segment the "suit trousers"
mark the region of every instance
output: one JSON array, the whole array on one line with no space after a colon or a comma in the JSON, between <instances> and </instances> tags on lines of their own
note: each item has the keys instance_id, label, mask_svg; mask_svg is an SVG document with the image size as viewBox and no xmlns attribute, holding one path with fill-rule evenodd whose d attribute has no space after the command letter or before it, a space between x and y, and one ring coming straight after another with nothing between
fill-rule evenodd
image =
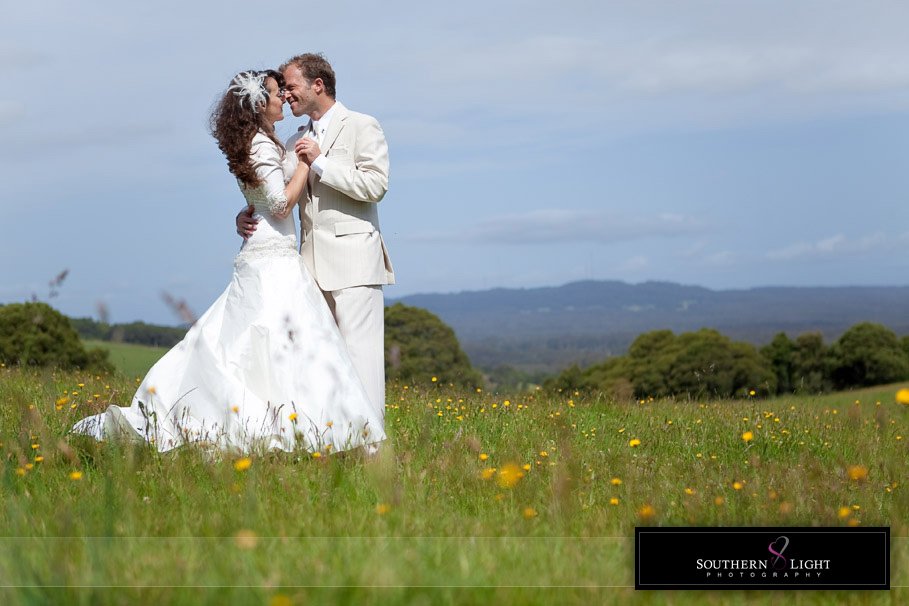
<instances>
[{"instance_id":1,"label":"suit trousers","mask_svg":"<svg viewBox=\"0 0 909 606\"><path fill-rule=\"evenodd\" d=\"M385 405L384 328L384 297L382 285L352 287L334 291L322 291L347 346L354 366L363 384L368 395L384 425Z\"/></svg>"}]
</instances>

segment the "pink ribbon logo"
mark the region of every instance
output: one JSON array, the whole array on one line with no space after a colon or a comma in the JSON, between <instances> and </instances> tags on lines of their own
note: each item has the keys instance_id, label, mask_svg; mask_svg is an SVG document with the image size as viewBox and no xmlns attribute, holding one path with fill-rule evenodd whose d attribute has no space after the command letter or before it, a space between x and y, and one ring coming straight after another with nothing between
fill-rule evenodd
<instances>
[{"instance_id":1,"label":"pink ribbon logo","mask_svg":"<svg viewBox=\"0 0 909 606\"><path fill-rule=\"evenodd\" d=\"M770 553L776 556L771 564L774 569L785 569L788 565L788 561L782 554L788 546L790 540L785 536L780 536L767 547ZM777 567L779 562L782 562L782 566ZM781 542L782 546L776 549Z\"/></svg>"}]
</instances>

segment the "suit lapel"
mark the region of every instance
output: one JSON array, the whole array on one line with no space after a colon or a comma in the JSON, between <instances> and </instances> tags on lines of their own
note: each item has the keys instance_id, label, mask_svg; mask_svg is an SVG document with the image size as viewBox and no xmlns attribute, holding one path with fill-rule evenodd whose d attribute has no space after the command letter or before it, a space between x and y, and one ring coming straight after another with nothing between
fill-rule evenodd
<instances>
[{"instance_id":1,"label":"suit lapel","mask_svg":"<svg viewBox=\"0 0 909 606\"><path fill-rule=\"evenodd\" d=\"M334 144L343 128L348 115L348 111L344 105L336 101L334 108L335 115L333 117L320 147L322 152L327 155L328 152Z\"/></svg>"}]
</instances>

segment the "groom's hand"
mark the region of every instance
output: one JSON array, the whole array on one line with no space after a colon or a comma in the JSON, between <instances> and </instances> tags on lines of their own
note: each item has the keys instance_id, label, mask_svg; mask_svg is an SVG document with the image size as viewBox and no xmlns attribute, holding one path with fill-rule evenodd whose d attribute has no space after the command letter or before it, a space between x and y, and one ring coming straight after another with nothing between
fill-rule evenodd
<instances>
[{"instance_id":1,"label":"groom's hand","mask_svg":"<svg viewBox=\"0 0 909 606\"><path fill-rule=\"evenodd\" d=\"M245 241L255 232L258 221L253 218L254 206L249 205L240 212L236 217L237 232Z\"/></svg>"},{"instance_id":2,"label":"groom's hand","mask_svg":"<svg viewBox=\"0 0 909 606\"><path fill-rule=\"evenodd\" d=\"M295 147L295 153L298 155L299 159L309 165L321 154L321 151L318 144L313 140L307 137L303 137L296 142Z\"/></svg>"}]
</instances>

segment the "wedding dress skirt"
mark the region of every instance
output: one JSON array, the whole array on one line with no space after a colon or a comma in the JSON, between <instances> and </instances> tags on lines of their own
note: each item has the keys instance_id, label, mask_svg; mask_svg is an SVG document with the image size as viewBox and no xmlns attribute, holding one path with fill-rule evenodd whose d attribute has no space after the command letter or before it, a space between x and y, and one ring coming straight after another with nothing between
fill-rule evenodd
<instances>
[{"instance_id":1,"label":"wedding dress skirt","mask_svg":"<svg viewBox=\"0 0 909 606\"><path fill-rule=\"evenodd\" d=\"M235 258L232 280L223 293L197 321L182 340L150 369L128 407L110 406L106 412L81 420L72 430L101 440L123 435L150 442L162 452L191 442L239 452L300 449L325 452L339 451L384 440L384 412L371 404L352 364L347 349L322 294L298 253L293 218L279 219L266 212L256 212L260 225Z\"/></svg>"}]
</instances>

